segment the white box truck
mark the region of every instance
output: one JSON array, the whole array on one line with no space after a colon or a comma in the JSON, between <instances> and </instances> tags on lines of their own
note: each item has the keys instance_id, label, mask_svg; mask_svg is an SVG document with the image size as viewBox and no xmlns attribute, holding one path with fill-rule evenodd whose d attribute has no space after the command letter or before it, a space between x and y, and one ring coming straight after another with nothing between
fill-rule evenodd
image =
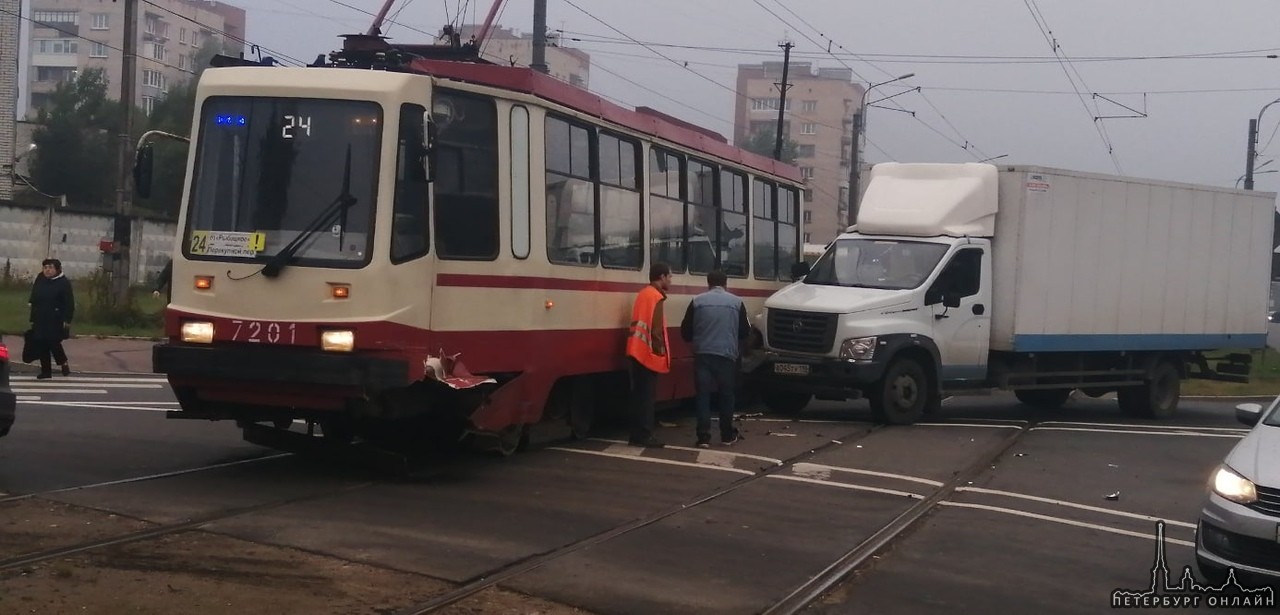
<instances>
[{"instance_id":1,"label":"white box truck","mask_svg":"<svg viewBox=\"0 0 1280 615\"><path fill-rule=\"evenodd\" d=\"M1275 194L1031 167L998 168L988 164L887 164L875 165L855 226L835 239L810 269L798 263L801 279L769 297L762 315L766 359L755 373L766 405L775 412L799 412L813 398L839 400L867 397L879 421L904 425L938 409L945 394L996 389L1012 390L1023 403L1043 407L1061 406L1075 389L1095 397L1116 391L1121 410L1139 417L1164 418L1176 411L1182 378L1247 381L1250 355L1239 351L1212 358L1211 352L1265 348Z\"/></svg>"}]
</instances>

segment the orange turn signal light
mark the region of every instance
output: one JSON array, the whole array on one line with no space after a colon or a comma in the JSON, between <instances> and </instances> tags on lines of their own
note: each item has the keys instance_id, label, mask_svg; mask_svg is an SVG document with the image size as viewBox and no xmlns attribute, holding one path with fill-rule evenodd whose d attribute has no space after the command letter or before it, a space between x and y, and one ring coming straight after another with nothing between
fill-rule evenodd
<instances>
[{"instance_id":1,"label":"orange turn signal light","mask_svg":"<svg viewBox=\"0 0 1280 615\"><path fill-rule=\"evenodd\" d=\"M344 299L349 298L350 292L350 287L346 285L335 285L331 285L331 296L336 299Z\"/></svg>"},{"instance_id":2,"label":"orange turn signal light","mask_svg":"<svg viewBox=\"0 0 1280 615\"><path fill-rule=\"evenodd\" d=\"M194 282L194 288L198 290L211 290L213 285L213 276L196 276Z\"/></svg>"}]
</instances>

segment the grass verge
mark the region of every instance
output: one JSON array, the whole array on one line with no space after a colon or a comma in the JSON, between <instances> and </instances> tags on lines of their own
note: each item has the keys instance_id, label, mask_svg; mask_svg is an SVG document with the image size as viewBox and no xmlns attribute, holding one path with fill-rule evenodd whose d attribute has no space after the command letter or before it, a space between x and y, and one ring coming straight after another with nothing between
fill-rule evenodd
<instances>
[{"instance_id":1,"label":"grass verge","mask_svg":"<svg viewBox=\"0 0 1280 615\"><path fill-rule=\"evenodd\" d=\"M74 285L76 302L76 310L72 325L72 334L78 336L110 336L161 337L163 329L162 314L165 304L165 298L153 298L147 288L135 287L132 293L132 309L123 315L99 308L92 300L93 294L87 282L75 281ZM29 326L29 286L8 285L0 288L0 334L20 336Z\"/></svg>"},{"instance_id":2,"label":"grass verge","mask_svg":"<svg viewBox=\"0 0 1280 615\"><path fill-rule=\"evenodd\" d=\"M1234 352L1247 352L1253 356L1252 368L1249 383L1244 384L1204 380L1187 380L1182 383L1181 394L1185 396L1272 396L1280 394L1280 353L1273 349L1269 348L1263 350Z\"/></svg>"}]
</instances>

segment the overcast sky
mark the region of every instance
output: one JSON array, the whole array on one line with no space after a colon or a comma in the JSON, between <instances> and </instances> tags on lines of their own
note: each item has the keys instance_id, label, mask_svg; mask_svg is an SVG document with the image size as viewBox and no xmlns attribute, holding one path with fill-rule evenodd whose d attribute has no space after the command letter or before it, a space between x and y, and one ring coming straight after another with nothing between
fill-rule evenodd
<instances>
[{"instance_id":1,"label":"overcast sky","mask_svg":"<svg viewBox=\"0 0 1280 615\"><path fill-rule=\"evenodd\" d=\"M850 66L865 84L915 72L915 78L879 88L869 98L900 91L899 84L923 89L892 100L917 115L873 108L869 111L866 156L872 161L967 161L1005 155L998 163L1038 165L1230 186L1244 173L1247 121L1280 95L1280 60L1264 57L1280 51L1280 2L1265 0L893 0L549 0L549 26L584 40L568 43L591 53L591 90L630 105L647 105L731 135L735 65L782 58L777 44L785 38L796 43L792 58L825 67ZM223 0L247 9L249 41L305 62L340 45L339 34L364 30L383 0ZM482 21L489 0L398 0L392 10L399 13L387 33L399 42L421 42L449 21ZM1280 103L1264 115L1260 131L1260 164L1280 153L1280 140L1270 142L1280 124ZM498 22L527 32L532 26L532 0L508 0ZM1257 175L1257 189L1280 190L1280 173ZM1094 121L1095 116L1144 116ZM643 46L627 39L673 46ZM1280 169L1280 161L1261 170Z\"/></svg>"}]
</instances>

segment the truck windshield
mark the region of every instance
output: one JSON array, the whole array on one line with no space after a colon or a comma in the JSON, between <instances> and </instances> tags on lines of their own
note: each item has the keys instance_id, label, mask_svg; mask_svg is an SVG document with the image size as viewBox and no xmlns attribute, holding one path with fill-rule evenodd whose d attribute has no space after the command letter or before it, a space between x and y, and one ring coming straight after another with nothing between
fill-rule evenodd
<instances>
[{"instance_id":1,"label":"truck windshield","mask_svg":"<svg viewBox=\"0 0 1280 615\"><path fill-rule=\"evenodd\" d=\"M289 98L212 97L203 106L183 253L195 259L214 260L265 261L291 245L287 263L298 266L360 267L369 259L382 121L380 106L371 102Z\"/></svg>"},{"instance_id":2,"label":"truck windshield","mask_svg":"<svg viewBox=\"0 0 1280 615\"><path fill-rule=\"evenodd\" d=\"M948 245L923 242L863 239L839 239L819 258L803 282L807 284L888 289L911 289L920 286L935 268L948 249Z\"/></svg>"}]
</instances>

